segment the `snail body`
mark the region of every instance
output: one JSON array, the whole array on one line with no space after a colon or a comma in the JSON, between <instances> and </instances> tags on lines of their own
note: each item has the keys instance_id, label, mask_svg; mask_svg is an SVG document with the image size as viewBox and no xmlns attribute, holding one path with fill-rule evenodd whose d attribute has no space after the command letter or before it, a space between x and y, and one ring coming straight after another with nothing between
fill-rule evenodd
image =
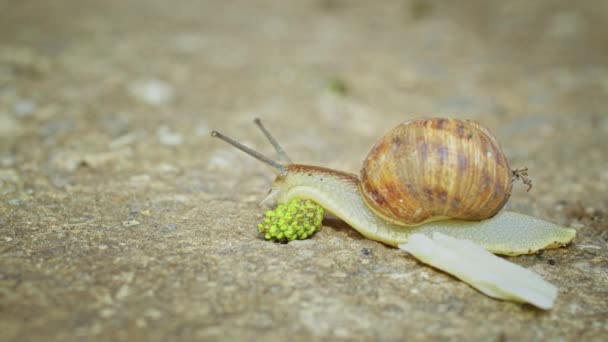
<instances>
[{"instance_id":1,"label":"snail body","mask_svg":"<svg viewBox=\"0 0 608 342\"><path fill-rule=\"evenodd\" d=\"M285 203L295 198L306 198L312 200L347 223L365 237L395 247L407 241L412 234L421 233L428 235L437 232L456 238L471 240L493 253L509 255L529 254L544 249L564 246L574 238L575 231L529 216L507 211L503 211L489 219L478 221L469 221L457 219L436 220L409 227L389 222L376 214L364 200L359 189L359 180L356 175L315 166L292 164L287 166L287 172L284 176L279 175L273 184L272 190L278 203Z\"/></svg>"},{"instance_id":2,"label":"snail body","mask_svg":"<svg viewBox=\"0 0 608 342\"><path fill-rule=\"evenodd\" d=\"M367 238L393 246L406 242L413 233L431 234L437 232L457 238L470 240L497 254L515 255L532 253L542 249L564 246L575 237L575 230L558 226L549 222L525 215L506 211L499 212L507 201L511 188L511 174L501 149L487 129L472 121L441 119L428 119L403 123L383 137L370 152L363 165L360 178L355 175L318 166L294 164L257 119L256 122L269 139L285 164L273 160L215 131L212 134L273 167L278 173L272 187L270 195L279 203L285 203L295 198L310 199L341 219ZM418 179L418 183L408 188L408 172L396 177L406 177L400 181L389 174L395 169L400 154L406 169L410 167L407 161L418 160L422 173L427 173ZM412 150L411 140L423 142L413 144L416 149L418 144L427 143L427 151ZM450 165L455 166L456 176L441 168ZM484 177L500 177L498 186L490 180L485 182ZM436 129L441 120L448 130L441 133ZM462 165L462 153L467 156L466 171L461 171ZM412 128L416 130L431 130L427 132L402 133ZM395 144L395 134L403 142ZM444 161L428 161L445 156ZM482 209L475 207L476 203L487 206ZM445 154L442 147L453 148ZM439 206L432 210L434 201ZM467 140L457 140L460 135ZM450 193L455 189L462 193ZM411 188L420 185L420 190ZM439 145L439 141L443 141L446 145ZM456 198L458 206L452 204Z\"/></svg>"}]
</instances>

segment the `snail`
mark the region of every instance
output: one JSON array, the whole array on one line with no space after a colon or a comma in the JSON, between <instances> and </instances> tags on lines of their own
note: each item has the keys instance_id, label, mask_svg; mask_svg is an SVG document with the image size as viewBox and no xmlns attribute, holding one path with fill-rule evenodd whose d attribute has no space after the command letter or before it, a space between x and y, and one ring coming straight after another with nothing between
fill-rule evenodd
<instances>
[{"instance_id":1,"label":"snail","mask_svg":"<svg viewBox=\"0 0 608 342\"><path fill-rule=\"evenodd\" d=\"M254 120L279 155L280 161L276 161L216 131L212 131L211 135L220 139L272 167L277 174L269 195L279 203L285 203L296 198L311 200L341 219L367 238L395 247L406 242L411 235L417 233L428 235L439 233L456 238L469 240L496 254L514 255L535 253L540 250L565 246L574 239L576 231L536 218L502 209L510 196L513 177L518 174L510 169L503 151L493 134L479 123L469 120L437 118L411 120L399 124L379 139L363 162L360 176L319 166L293 163L281 146L258 119Z\"/></svg>"}]
</instances>

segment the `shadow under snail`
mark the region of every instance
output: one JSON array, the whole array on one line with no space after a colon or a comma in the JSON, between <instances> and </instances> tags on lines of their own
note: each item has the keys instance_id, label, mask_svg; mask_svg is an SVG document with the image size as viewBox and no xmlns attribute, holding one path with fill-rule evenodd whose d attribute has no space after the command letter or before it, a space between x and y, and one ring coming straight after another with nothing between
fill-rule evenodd
<instances>
[{"instance_id":1,"label":"shadow under snail","mask_svg":"<svg viewBox=\"0 0 608 342\"><path fill-rule=\"evenodd\" d=\"M494 253L509 255L529 254L544 249L565 246L575 238L576 231L533 217L513 212L502 210L510 195L514 175L500 146L492 133L476 121L444 118L413 119L400 124L383 136L373 147L364 161L359 176L318 166L295 164L257 118L255 122L266 136L279 155L281 162L273 160L214 130L211 135L219 138L272 167L278 173L269 196L274 197L278 203L285 203L295 198L310 199L347 223L364 236L394 247L408 241L408 237L415 233L430 235L436 232L456 238L469 240Z\"/></svg>"}]
</instances>

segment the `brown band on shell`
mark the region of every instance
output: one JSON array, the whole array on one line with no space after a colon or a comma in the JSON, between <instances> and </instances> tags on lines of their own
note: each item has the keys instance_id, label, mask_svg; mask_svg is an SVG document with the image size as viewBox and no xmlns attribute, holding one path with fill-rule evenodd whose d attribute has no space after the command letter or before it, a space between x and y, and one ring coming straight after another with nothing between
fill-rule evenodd
<instances>
[{"instance_id":1,"label":"brown band on shell","mask_svg":"<svg viewBox=\"0 0 608 342\"><path fill-rule=\"evenodd\" d=\"M446 119L440 118L438 119L433 121L432 127L436 129L443 129L446 123Z\"/></svg>"},{"instance_id":2,"label":"brown band on shell","mask_svg":"<svg viewBox=\"0 0 608 342\"><path fill-rule=\"evenodd\" d=\"M445 165L447 163L449 150L446 146L439 146L437 147L436 148L436 152L439 159L441 165Z\"/></svg>"},{"instance_id":3,"label":"brown band on shell","mask_svg":"<svg viewBox=\"0 0 608 342\"><path fill-rule=\"evenodd\" d=\"M463 138L464 136L465 131L464 124L462 122L458 122L456 128L458 137Z\"/></svg>"},{"instance_id":4,"label":"brown band on shell","mask_svg":"<svg viewBox=\"0 0 608 342\"><path fill-rule=\"evenodd\" d=\"M391 146L393 149L397 148L402 145L403 140L398 136L394 136L392 139L391 144L392 142Z\"/></svg>"},{"instance_id":5,"label":"brown band on shell","mask_svg":"<svg viewBox=\"0 0 608 342\"><path fill-rule=\"evenodd\" d=\"M422 141L420 142L419 143L419 152L423 157L423 159L427 159L429 154L428 153L428 145L426 142Z\"/></svg>"},{"instance_id":6,"label":"brown band on shell","mask_svg":"<svg viewBox=\"0 0 608 342\"><path fill-rule=\"evenodd\" d=\"M359 180L356 175L345 172L335 170L323 167L310 165L296 164L287 164L286 167L287 173L303 173L312 176L321 176L325 174L329 176L339 176L345 180L351 182L355 184L359 184ZM283 176L278 176L277 179L279 179Z\"/></svg>"},{"instance_id":7,"label":"brown band on shell","mask_svg":"<svg viewBox=\"0 0 608 342\"><path fill-rule=\"evenodd\" d=\"M468 165L469 164L467 156L461 151L459 151L458 154L458 166L460 173L460 174L464 175L466 173Z\"/></svg>"}]
</instances>

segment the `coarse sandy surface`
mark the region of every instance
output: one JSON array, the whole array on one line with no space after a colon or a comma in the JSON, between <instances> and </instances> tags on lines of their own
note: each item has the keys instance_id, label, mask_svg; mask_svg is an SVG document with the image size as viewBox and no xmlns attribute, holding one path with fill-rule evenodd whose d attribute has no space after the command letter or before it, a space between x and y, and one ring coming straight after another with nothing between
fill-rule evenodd
<instances>
[{"instance_id":1,"label":"coarse sandy surface","mask_svg":"<svg viewBox=\"0 0 608 342\"><path fill-rule=\"evenodd\" d=\"M76 341L277 340L364 340L601 341L608 335L608 30L608 2L600 1L458 1L236 0L232 1L88 0L18 1L0 0L0 332L2 341ZM404 252L367 239L335 218L310 240L281 244L265 242L255 230L266 208L259 206L275 176L270 169L208 135L215 128L269 155L275 154L251 121L261 116L296 162L321 165L356 173L370 148L384 132L401 122L421 115L477 119L496 133L513 167L528 166L535 185L529 193L518 183L506 208L576 228L578 237L569 247L508 259L531 269L560 288L555 308L544 312L531 306L490 299L447 274L421 264Z\"/></svg>"}]
</instances>

